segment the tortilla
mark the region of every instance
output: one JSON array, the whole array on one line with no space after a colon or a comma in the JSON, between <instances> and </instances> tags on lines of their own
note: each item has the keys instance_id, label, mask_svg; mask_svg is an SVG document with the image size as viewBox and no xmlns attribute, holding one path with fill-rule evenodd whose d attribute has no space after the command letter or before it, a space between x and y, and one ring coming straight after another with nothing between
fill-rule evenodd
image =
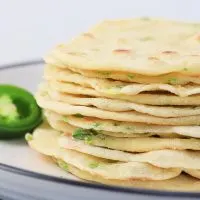
<instances>
[{"instance_id":1,"label":"tortilla","mask_svg":"<svg viewBox=\"0 0 200 200\"><path fill-rule=\"evenodd\" d=\"M136 111L140 113L148 114L153 116L164 117L164 118L171 117L179 117L186 116L199 115L200 113L200 107L190 106L191 107L181 106L183 107L177 106L154 106L148 105L136 104L132 102L125 101L113 99L104 98L84 97L85 96L72 95L67 93L63 93L52 90L48 90L48 94L52 100L61 101L61 102L65 102L72 105L93 106L100 109L104 110L121 112L122 111L132 111L132 110Z\"/></svg>"},{"instance_id":2,"label":"tortilla","mask_svg":"<svg viewBox=\"0 0 200 200\"><path fill-rule=\"evenodd\" d=\"M200 138L200 126L170 126L152 125L141 123L136 123L122 122L111 120L107 120L95 118L88 117L81 115L80 116L78 112L78 118L76 115L72 116L63 116L50 111L45 111L45 114L50 121L59 121L64 122L64 126L66 124L74 125L73 126L85 129L92 129L98 131L103 131L116 133L121 133L126 135L126 137L134 137L131 135L135 135L135 134L143 136L148 136L148 134L157 134L160 136L164 137L168 137L172 134L176 134L171 136L173 137L176 135L184 136L189 137Z\"/></svg>"},{"instance_id":3,"label":"tortilla","mask_svg":"<svg viewBox=\"0 0 200 200\"><path fill-rule=\"evenodd\" d=\"M165 118L157 117L139 113L134 111L120 112L115 112L103 110L97 108L82 106L76 106L69 104L57 101L52 100L49 96L44 93L40 94L39 92L36 96L36 99L39 106L45 109L52 110L50 111L56 112L62 115L72 115L78 113L82 115L92 117L96 117L102 119L110 119L119 121L132 122L137 122L150 124L167 125L199 125L200 123L200 115L182 117L174 118Z\"/></svg>"},{"instance_id":4,"label":"tortilla","mask_svg":"<svg viewBox=\"0 0 200 200\"><path fill-rule=\"evenodd\" d=\"M110 136L123 138L124 137L144 137L157 136L167 138L182 138L183 136L177 134L163 133L142 133L136 134L138 133L129 134L121 132L118 132L102 131L103 130L99 131L99 134L106 135ZM78 127L73 126L62 120L59 120L59 118L54 118L56 117L50 114L46 114L46 118L49 124L53 129L66 133L70 134L74 132Z\"/></svg>"},{"instance_id":5,"label":"tortilla","mask_svg":"<svg viewBox=\"0 0 200 200\"><path fill-rule=\"evenodd\" d=\"M196 105L200 105L200 95L194 95L186 97L179 97L174 95L166 94L161 94L151 93L134 95L118 95L114 94L102 93L98 92L91 88L82 87L82 86L76 84L68 83L63 83L57 82L53 81L55 82L46 82L41 84L40 87L44 88L44 85L52 90L64 93L89 96L100 97L104 97L113 99L124 100L140 104L157 105L173 105L171 106L178 105L189 105L193 106Z\"/></svg>"},{"instance_id":6,"label":"tortilla","mask_svg":"<svg viewBox=\"0 0 200 200\"><path fill-rule=\"evenodd\" d=\"M83 140L88 144L101 147L117 150L132 152L146 152L150 151L167 149L178 150L187 150L185 149L194 150L200 150L200 139L196 139L172 138L157 138L153 137L133 138L123 138L115 137L99 134L91 130L77 129L77 131L73 132L73 137L78 140Z\"/></svg>"},{"instance_id":7,"label":"tortilla","mask_svg":"<svg viewBox=\"0 0 200 200\"><path fill-rule=\"evenodd\" d=\"M63 148L77 151L83 153L91 155L97 157L112 160L124 162L142 162L151 164L158 167L165 168L180 168L184 170L187 169L191 169L200 170L200 151L177 150L174 149L170 150L166 147L166 149L150 151L145 153L132 153L124 151L108 149L108 148L97 147L92 145L93 144L86 144L82 141L77 141L79 140L74 139L70 136L64 136L64 135L59 137L58 142L60 147ZM123 138L122 140L122 145L123 143Z\"/></svg>"},{"instance_id":8,"label":"tortilla","mask_svg":"<svg viewBox=\"0 0 200 200\"><path fill-rule=\"evenodd\" d=\"M65 68L71 67L84 70L101 71L106 71L109 67L109 71L127 72L151 76L155 76L170 73L176 73L185 74L189 76L195 76L200 74L199 37L199 24L163 20L153 19L145 20L141 18L136 19L104 21L88 31L75 38L68 43L59 45L50 52L45 58L46 63L56 65Z\"/></svg>"},{"instance_id":9,"label":"tortilla","mask_svg":"<svg viewBox=\"0 0 200 200\"><path fill-rule=\"evenodd\" d=\"M104 184L109 185L113 185L130 187L146 189L159 190L176 191L199 192L200 185L200 181L199 180L183 174L171 179L159 181L153 181L145 180L147 181L133 180L114 180L102 178L101 176L94 175L85 171L79 169L62 161L60 165L60 160L58 160L54 159L62 169L66 171L66 165L67 167L67 172L71 173L76 176L82 179L90 181Z\"/></svg>"},{"instance_id":10,"label":"tortilla","mask_svg":"<svg viewBox=\"0 0 200 200\"><path fill-rule=\"evenodd\" d=\"M133 73L129 73L108 71L99 71L83 70L75 68L68 68L72 71L79 73L84 76L94 78L104 79L107 78L126 82L130 82L146 84L151 83L167 83L171 85L183 85L191 83L198 84L200 84L200 81L199 76L187 76L182 74L176 73L171 73L163 75L157 76L147 76ZM59 69L59 66L47 66L53 68L58 67Z\"/></svg>"},{"instance_id":11,"label":"tortilla","mask_svg":"<svg viewBox=\"0 0 200 200\"><path fill-rule=\"evenodd\" d=\"M181 173L181 169L172 169L174 168L165 169L159 168L145 163L135 162L111 162L108 160L104 160L74 151L62 149L58 156L58 158L60 158L66 162L82 170L90 172L92 174L96 174L108 179L125 180L129 179L150 180L163 180L172 178L177 176Z\"/></svg>"},{"instance_id":12,"label":"tortilla","mask_svg":"<svg viewBox=\"0 0 200 200\"><path fill-rule=\"evenodd\" d=\"M71 164L79 169L90 173L95 175L95 174L107 179L126 180L132 179L153 180L163 180L172 178L177 176L181 173L180 169L173 168L167 169L163 169L153 166L149 164L137 162L112 162L108 160L95 157L80 153L75 151L63 149L58 147L57 140L60 133L52 130L42 128L42 129L39 128L34 131L33 139L29 141L29 145L34 149L39 152L46 155L56 157L54 158L60 159L67 163Z\"/></svg>"},{"instance_id":13,"label":"tortilla","mask_svg":"<svg viewBox=\"0 0 200 200\"><path fill-rule=\"evenodd\" d=\"M192 84L182 86L178 85L179 86L167 84L151 83L147 84L129 83L119 81L115 81L107 79L103 79L91 78L83 76L80 74L74 73L68 70L62 71L56 68L47 68L45 72L45 79L49 81L55 81L59 82L56 84L65 84L62 82L66 82L78 84L84 87L89 87L99 92L107 94L113 94L118 95L122 94L129 95L136 95L140 93L152 91L157 91L159 94L159 91L163 91L168 92L181 97L184 97L200 93L200 86L198 85Z\"/></svg>"},{"instance_id":14,"label":"tortilla","mask_svg":"<svg viewBox=\"0 0 200 200\"><path fill-rule=\"evenodd\" d=\"M47 116L47 120L50 126L54 129L58 131L60 131L71 135L71 133L73 133L78 127L73 126L63 121L59 121ZM150 134L152 133L144 134L131 134L117 133L106 131L101 131L102 136L103 135L107 135L115 137L142 137L146 136L146 137L154 135L157 135L155 134ZM166 133L166 137L170 136L171 135L167 134ZM174 135L171 136L172 138Z\"/></svg>"}]
</instances>

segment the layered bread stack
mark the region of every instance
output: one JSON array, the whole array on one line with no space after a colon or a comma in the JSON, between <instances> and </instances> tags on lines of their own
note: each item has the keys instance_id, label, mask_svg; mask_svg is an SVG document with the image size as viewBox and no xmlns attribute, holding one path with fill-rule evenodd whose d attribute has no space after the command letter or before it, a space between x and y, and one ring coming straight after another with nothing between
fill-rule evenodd
<instances>
[{"instance_id":1,"label":"layered bread stack","mask_svg":"<svg viewBox=\"0 0 200 200\"><path fill-rule=\"evenodd\" d=\"M183 189L192 190L200 188L200 182L195 178L200 178L200 80L200 24L179 22L145 18L138 19L105 21L94 27L87 32L82 34L67 44L59 45L48 54L45 59L46 63L44 74L44 81L40 86L36 98L39 105L44 109L44 113L49 126L44 125L37 129L29 143L31 147L40 152L51 157L63 168L83 179L109 184L114 184L164 189ZM179 184L181 188L175 188Z\"/></svg>"}]
</instances>

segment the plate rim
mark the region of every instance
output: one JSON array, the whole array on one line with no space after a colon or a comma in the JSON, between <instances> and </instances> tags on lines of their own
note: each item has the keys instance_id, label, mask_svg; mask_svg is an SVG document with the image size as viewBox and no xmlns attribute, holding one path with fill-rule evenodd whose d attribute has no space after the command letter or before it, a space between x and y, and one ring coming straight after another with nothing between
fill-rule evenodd
<instances>
[{"instance_id":1,"label":"plate rim","mask_svg":"<svg viewBox=\"0 0 200 200\"><path fill-rule=\"evenodd\" d=\"M0 170L6 171L12 173L41 180L48 181L52 181L52 182L66 185L70 185L74 186L83 187L91 189L95 189L112 192L131 194L133 194L149 196L163 197L163 196L171 198L177 197L186 198L195 198L200 197L200 192L190 192L172 191L156 190L137 188L132 188L119 186L107 185L95 183L83 182L75 180L71 180L59 177L44 174L35 172L20 168L12 166L2 163L0 163ZM0 65L0 71L5 70L14 69L16 68L29 67L33 65L41 65L45 62L41 59L36 59L34 60L28 60L20 62L7 64L5 65Z\"/></svg>"}]
</instances>

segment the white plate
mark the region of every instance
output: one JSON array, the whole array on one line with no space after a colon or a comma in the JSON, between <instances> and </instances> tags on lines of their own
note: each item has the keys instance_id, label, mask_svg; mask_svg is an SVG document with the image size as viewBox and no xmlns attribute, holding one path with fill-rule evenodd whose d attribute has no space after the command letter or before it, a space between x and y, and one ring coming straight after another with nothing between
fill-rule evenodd
<instances>
[{"instance_id":1,"label":"white plate","mask_svg":"<svg viewBox=\"0 0 200 200\"><path fill-rule=\"evenodd\" d=\"M85 182L84 182L69 174L61 170L56 166L46 160L40 155L29 148L24 140L20 140L4 141L0 141L0 198L6 199L33 200L31 199L57 200L72 199L83 200L87 199L96 200L102 199L107 200L115 199L116 200L142 200L175 199L195 199L200 198L200 193L165 192L161 191L155 191L132 188L127 188L108 186ZM43 63L35 61L37 62L28 62L24 64L11 65L0 69L0 83L8 83L17 85L26 88L34 93L42 77L43 69ZM34 64L39 63L41 64Z\"/></svg>"}]
</instances>

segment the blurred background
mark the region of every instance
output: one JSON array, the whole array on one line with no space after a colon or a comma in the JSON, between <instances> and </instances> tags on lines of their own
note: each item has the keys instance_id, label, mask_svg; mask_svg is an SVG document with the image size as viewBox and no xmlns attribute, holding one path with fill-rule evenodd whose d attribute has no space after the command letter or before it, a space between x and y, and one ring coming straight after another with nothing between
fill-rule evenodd
<instances>
[{"instance_id":1,"label":"blurred background","mask_svg":"<svg viewBox=\"0 0 200 200\"><path fill-rule=\"evenodd\" d=\"M75 35L85 30L90 26L104 19L111 18L128 18L142 16L149 16L162 17L174 19L193 21L200 21L200 0L0 0L0 65L23 60L40 58L50 49L57 44L66 41Z\"/></svg>"}]
</instances>

